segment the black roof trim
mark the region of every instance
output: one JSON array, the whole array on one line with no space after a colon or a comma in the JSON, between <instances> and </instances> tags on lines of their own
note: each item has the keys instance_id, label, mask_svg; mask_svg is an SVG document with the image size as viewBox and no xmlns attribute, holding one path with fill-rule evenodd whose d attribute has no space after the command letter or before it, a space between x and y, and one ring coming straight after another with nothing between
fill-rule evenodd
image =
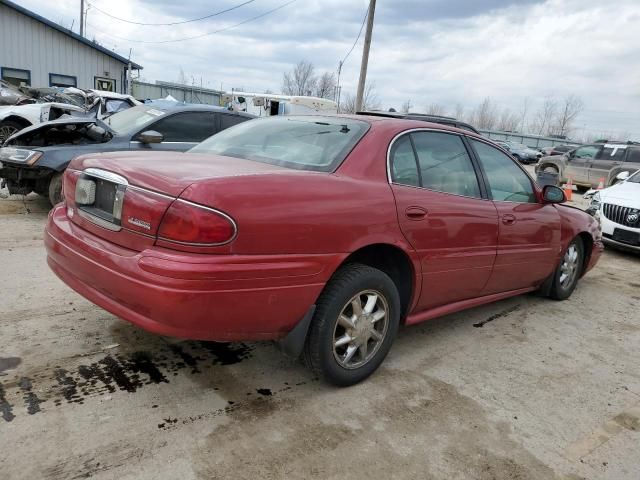
<instances>
[{"instance_id":1,"label":"black roof trim","mask_svg":"<svg viewBox=\"0 0 640 480\"><path fill-rule=\"evenodd\" d=\"M126 65L130 62L128 59L119 55L114 52L71 31L31 11L8 0L0 0L0 4L4 5L15 10L60 32L92 48L121 62ZM135 62L131 62L132 68L134 69L141 70L144 68Z\"/></svg>"}]
</instances>

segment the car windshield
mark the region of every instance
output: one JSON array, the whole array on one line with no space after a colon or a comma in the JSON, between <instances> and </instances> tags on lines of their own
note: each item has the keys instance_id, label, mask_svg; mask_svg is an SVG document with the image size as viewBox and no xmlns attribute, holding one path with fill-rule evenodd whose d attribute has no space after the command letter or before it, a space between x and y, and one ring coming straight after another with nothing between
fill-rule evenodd
<instances>
[{"instance_id":1,"label":"car windshield","mask_svg":"<svg viewBox=\"0 0 640 480\"><path fill-rule=\"evenodd\" d=\"M335 170L368 129L368 124L362 121L338 117L308 116L279 116L245 122L225 130L209 138L189 151L193 153L207 153L240 158L296 169L329 172Z\"/></svg>"},{"instance_id":2,"label":"car windshield","mask_svg":"<svg viewBox=\"0 0 640 480\"><path fill-rule=\"evenodd\" d=\"M627 182L638 183L640 184L640 170L638 171L627 179Z\"/></svg>"},{"instance_id":3,"label":"car windshield","mask_svg":"<svg viewBox=\"0 0 640 480\"><path fill-rule=\"evenodd\" d=\"M115 113L109 117L105 121L116 133L121 134L130 132L152 120L160 117L166 114L166 111L158 108L154 108L146 105L141 105L119 112Z\"/></svg>"}]
</instances>

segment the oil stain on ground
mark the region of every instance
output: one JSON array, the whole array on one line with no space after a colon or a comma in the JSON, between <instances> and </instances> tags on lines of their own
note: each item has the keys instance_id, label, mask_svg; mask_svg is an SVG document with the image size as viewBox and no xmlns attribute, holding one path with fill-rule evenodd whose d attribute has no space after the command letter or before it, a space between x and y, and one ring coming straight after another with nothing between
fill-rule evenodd
<instances>
[{"instance_id":1,"label":"oil stain on ground","mask_svg":"<svg viewBox=\"0 0 640 480\"><path fill-rule=\"evenodd\" d=\"M0 416L8 423L15 418L16 402L7 400L21 394L26 412L31 415L42 412L41 405L48 403L58 406L64 403L75 403L82 404L89 397L121 391L133 393L147 385L169 383L171 377L184 371L194 374L200 374L206 369L219 365L233 365L251 357L254 347L246 344L223 344L211 342L188 341L177 344L169 344L152 353L145 351L136 351L129 354L109 354L95 362L80 365L73 369L67 369L57 366L49 373L38 376L37 380L22 376L15 382L6 384L7 392L4 385L0 382ZM20 363L6 361L4 365L8 368L14 368ZM8 393L11 388L15 389L15 394L9 397ZM39 388L36 384L40 382L45 386Z\"/></svg>"}]
</instances>

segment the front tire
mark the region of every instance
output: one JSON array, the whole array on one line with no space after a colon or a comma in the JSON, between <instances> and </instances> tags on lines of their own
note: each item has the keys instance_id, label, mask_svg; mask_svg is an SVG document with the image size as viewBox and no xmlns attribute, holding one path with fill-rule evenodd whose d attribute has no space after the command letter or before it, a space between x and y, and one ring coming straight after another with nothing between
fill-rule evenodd
<instances>
[{"instance_id":1,"label":"front tire","mask_svg":"<svg viewBox=\"0 0 640 480\"><path fill-rule=\"evenodd\" d=\"M0 146L11 136L19 131L25 127L19 123L12 121L5 121L0 123Z\"/></svg>"},{"instance_id":2,"label":"front tire","mask_svg":"<svg viewBox=\"0 0 640 480\"><path fill-rule=\"evenodd\" d=\"M553 275L552 283L550 291L550 297L556 300L564 300L570 297L577 285L579 279L582 273L584 258L584 245L581 237L576 237L569 245Z\"/></svg>"},{"instance_id":3,"label":"front tire","mask_svg":"<svg viewBox=\"0 0 640 480\"><path fill-rule=\"evenodd\" d=\"M308 334L303 355L305 361L312 371L326 381L338 386L349 386L364 380L376 370L385 358L397 333L400 315L400 299L398 291L394 283L384 272L363 264L349 264L340 268L328 282L317 303L317 307Z\"/></svg>"}]
</instances>

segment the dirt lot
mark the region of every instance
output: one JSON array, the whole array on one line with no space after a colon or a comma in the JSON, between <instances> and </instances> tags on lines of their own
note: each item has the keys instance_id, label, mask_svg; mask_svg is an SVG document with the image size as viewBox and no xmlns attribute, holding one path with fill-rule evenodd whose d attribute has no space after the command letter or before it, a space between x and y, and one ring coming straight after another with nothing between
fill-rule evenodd
<instances>
[{"instance_id":1,"label":"dirt lot","mask_svg":"<svg viewBox=\"0 0 640 480\"><path fill-rule=\"evenodd\" d=\"M298 363L285 358L269 343L220 345L177 341L145 333L90 304L61 283L47 268L41 239L48 205L37 197L26 200L0 200L0 395L0 477L8 479L56 479L261 478L580 479L639 479L640 471L640 257L607 250L597 268L583 279L570 301L555 302L528 294L402 330L381 370L364 384L346 389L334 389L317 381Z\"/></svg>"}]
</instances>

